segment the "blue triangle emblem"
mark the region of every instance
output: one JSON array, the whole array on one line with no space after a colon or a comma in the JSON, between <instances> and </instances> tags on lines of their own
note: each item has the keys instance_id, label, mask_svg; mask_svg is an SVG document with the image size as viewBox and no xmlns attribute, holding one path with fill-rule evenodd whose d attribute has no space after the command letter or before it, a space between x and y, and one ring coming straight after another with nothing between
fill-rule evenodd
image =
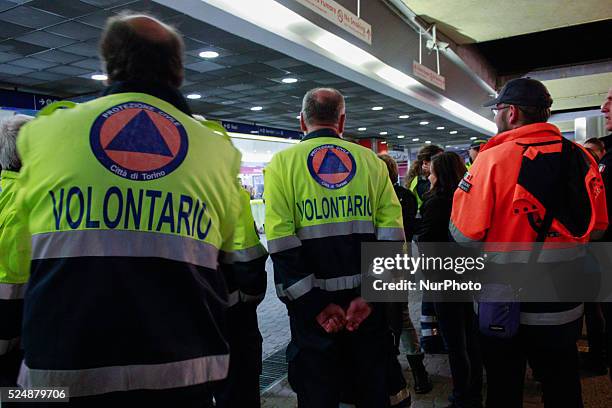
<instances>
[{"instance_id":1,"label":"blue triangle emblem","mask_svg":"<svg viewBox=\"0 0 612 408\"><path fill-rule=\"evenodd\" d=\"M330 149L328 149L323 159L317 174L332 174L345 173L349 172L349 171L337 155Z\"/></svg>"},{"instance_id":2,"label":"blue triangle emblem","mask_svg":"<svg viewBox=\"0 0 612 408\"><path fill-rule=\"evenodd\" d=\"M120 130L112 141L106 146L105 150L155 154L156 155L172 157L173 156L166 142L153 122L144 110L143 110L136 115Z\"/></svg>"}]
</instances>

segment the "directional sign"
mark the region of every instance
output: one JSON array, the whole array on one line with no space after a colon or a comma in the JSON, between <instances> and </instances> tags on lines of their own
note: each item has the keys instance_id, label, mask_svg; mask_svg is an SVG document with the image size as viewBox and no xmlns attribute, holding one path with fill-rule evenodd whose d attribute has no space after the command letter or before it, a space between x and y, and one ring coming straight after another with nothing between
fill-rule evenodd
<instances>
[{"instance_id":1,"label":"directional sign","mask_svg":"<svg viewBox=\"0 0 612 408\"><path fill-rule=\"evenodd\" d=\"M352 34L370 45L372 42L372 30L371 25L366 22L338 3L332 0L296 0L296 1Z\"/></svg>"}]
</instances>

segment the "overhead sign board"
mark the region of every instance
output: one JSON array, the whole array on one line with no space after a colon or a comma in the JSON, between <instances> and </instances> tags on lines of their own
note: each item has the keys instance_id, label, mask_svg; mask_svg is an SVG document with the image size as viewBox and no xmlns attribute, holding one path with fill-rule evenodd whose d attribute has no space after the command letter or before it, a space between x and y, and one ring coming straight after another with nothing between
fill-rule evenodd
<instances>
[{"instance_id":1,"label":"overhead sign board","mask_svg":"<svg viewBox=\"0 0 612 408\"><path fill-rule=\"evenodd\" d=\"M234 132L238 133L259 135L293 139L300 139L304 135L297 131L263 126L246 124L242 123L226 121L221 121L222 126L229 132Z\"/></svg>"},{"instance_id":2,"label":"overhead sign board","mask_svg":"<svg viewBox=\"0 0 612 408\"><path fill-rule=\"evenodd\" d=\"M413 74L418 77L431 84L445 91L445 77L441 75L427 67L413 60Z\"/></svg>"},{"instance_id":3,"label":"overhead sign board","mask_svg":"<svg viewBox=\"0 0 612 408\"><path fill-rule=\"evenodd\" d=\"M371 45L372 41L372 30L371 25L366 22L350 11L333 0L295 0L299 3L312 10L323 17L352 34L367 43Z\"/></svg>"},{"instance_id":4,"label":"overhead sign board","mask_svg":"<svg viewBox=\"0 0 612 408\"><path fill-rule=\"evenodd\" d=\"M9 90L0 90L0 106L32 110L39 110L43 108L47 105L62 99L53 96L36 94L29 93Z\"/></svg>"}]
</instances>

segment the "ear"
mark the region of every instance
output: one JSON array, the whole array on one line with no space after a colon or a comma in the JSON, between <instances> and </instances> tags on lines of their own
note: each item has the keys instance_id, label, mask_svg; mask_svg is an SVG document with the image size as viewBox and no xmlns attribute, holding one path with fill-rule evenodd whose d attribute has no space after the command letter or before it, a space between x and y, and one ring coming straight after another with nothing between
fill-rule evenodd
<instances>
[{"instance_id":1,"label":"ear","mask_svg":"<svg viewBox=\"0 0 612 408\"><path fill-rule=\"evenodd\" d=\"M306 124L305 124L303 112L300 112L300 127L302 131L302 132L307 133L308 131Z\"/></svg>"},{"instance_id":2,"label":"ear","mask_svg":"<svg viewBox=\"0 0 612 408\"><path fill-rule=\"evenodd\" d=\"M346 114L344 113L340 115L340 116L338 124L338 134L341 135L344 133L345 126Z\"/></svg>"},{"instance_id":3,"label":"ear","mask_svg":"<svg viewBox=\"0 0 612 408\"><path fill-rule=\"evenodd\" d=\"M508 114L508 123L511 125L517 125L520 121L520 117L521 113L519 108L518 107L514 105L510 105L508 109L509 113Z\"/></svg>"}]
</instances>

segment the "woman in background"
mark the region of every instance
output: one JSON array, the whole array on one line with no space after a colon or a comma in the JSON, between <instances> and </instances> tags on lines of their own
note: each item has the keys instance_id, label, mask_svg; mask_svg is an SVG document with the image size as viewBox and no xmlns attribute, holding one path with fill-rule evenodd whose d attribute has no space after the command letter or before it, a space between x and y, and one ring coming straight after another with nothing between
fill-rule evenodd
<instances>
[{"instance_id":1,"label":"woman in background","mask_svg":"<svg viewBox=\"0 0 612 408\"><path fill-rule=\"evenodd\" d=\"M430 183L428 177L430 173L430 164L433 156L444 151L442 148L436 145L429 144L421 148L418 153L415 161L410 168L405 180L405 184L409 190L413 192L416 196L419 208L420 208L424 196L430 189Z\"/></svg>"},{"instance_id":2,"label":"woman in background","mask_svg":"<svg viewBox=\"0 0 612 408\"><path fill-rule=\"evenodd\" d=\"M405 351L407 359L410 366L414 382L414 389L416 394L424 394L430 392L433 388L423 362L424 360L424 354L420 346L418 336L409 315L408 303L387 303L388 307L389 323L394 335L398 355L400 342ZM407 242L410 243L415 231L417 207L417 200L414 194L409 190L401 186L399 182L399 175L397 163L392 157L386 154L379 154L378 157L386 163L391 181L402 208L402 213L404 230Z\"/></svg>"},{"instance_id":3,"label":"woman in background","mask_svg":"<svg viewBox=\"0 0 612 408\"><path fill-rule=\"evenodd\" d=\"M443 338L447 348L453 383L453 391L449 399L452 403L448 408L482 408L482 363L477 340L478 336L472 302L435 302L435 308ZM417 233L419 242L442 243L452 242L448 230L454 193L459 183L466 171L466 167L460 156L452 152L445 152L434 155L431 160L429 179L431 186L430 190L424 195L424 200L420 209L422 219Z\"/></svg>"}]
</instances>

